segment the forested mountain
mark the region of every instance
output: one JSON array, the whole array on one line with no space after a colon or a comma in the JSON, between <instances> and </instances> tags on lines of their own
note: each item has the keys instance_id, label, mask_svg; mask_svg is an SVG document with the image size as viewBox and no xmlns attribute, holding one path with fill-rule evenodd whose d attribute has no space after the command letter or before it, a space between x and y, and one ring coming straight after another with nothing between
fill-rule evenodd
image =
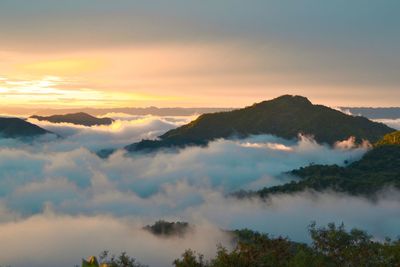
<instances>
[{"instance_id":1,"label":"forested mountain","mask_svg":"<svg viewBox=\"0 0 400 267\"><path fill-rule=\"evenodd\" d=\"M22 119L16 118L0 118L0 137L3 138L29 138L51 133L51 132L41 128L38 126L28 122Z\"/></svg>"},{"instance_id":2,"label":"forested mountain","mask_svg":"<svg viewBox=\"0 0 400 267\"><path fill-rule=\"evenodd\" d=\"M339 140L344 140L353 135L359 143L363 139L375 142L384 135L395 130L383 124L371 121L366 118L347 115L341 112L322 105L313 105L306 97L286 95L274 99L255 104L246 108L225 112L204 114L190 123L167 132L159 137L159 140L144 140L125 147L129 151L154 150L159 148L182 147L189 145L205 145L210 141L220 138L243 137L259 134L269 134L288 139L297 138L299 133L313 135L318 142L332 144Z\"/></svg>"},{"instance_id":3,"label":"forested mountain","mask_svg":"<svg viewBox=\"0 0 400 267\"><path fill-rule=\"evenodd\" d=\"M113 123L113 119L109 118L99 118L92 116L89 114L81 112L77 113L76 113L61 115L54 115L46 117L47 116L40 116L34 115L30 117L41 121L48 121L54 123L71 123L77 125L89 126L102 125L109 125Z\"/></svg>"},{"instance_id":4,"label":"forested mountain","mask_svg":"<svg viewBox=\"0 0 400 267\"><path fill-rule=\"evenodd\" d=\"M389 186L400 189L400 131L383 136L381 140L376 143L374 148L365 154L362 159L351 164L345 167L340 167L336 165L314 165L297 169L289 173L301 179L287 184L262 189L255 194L262 197L266 197L271 194L282 193L292 193L310 189L320 191L331 189L338 192L344 192L356 195L373 196L373 194L384 188Z\"/></svg>"}]
</instances>

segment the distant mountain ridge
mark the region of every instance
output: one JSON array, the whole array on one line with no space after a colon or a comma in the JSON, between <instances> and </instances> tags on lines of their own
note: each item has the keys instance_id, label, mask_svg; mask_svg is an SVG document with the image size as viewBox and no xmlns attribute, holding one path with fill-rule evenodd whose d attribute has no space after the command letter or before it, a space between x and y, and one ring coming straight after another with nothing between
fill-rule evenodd
<instances>
[{"instance_id":1,"label":"distant mountain ridge","mask_svg":"<svg viewBox=\"0 0 400 267\"><path fill-rule=\"evenodd\" d=\"M332 145L338 141L347 139L353 135L359 143L363 139L368 140L373 143L379 140L382 136L395 130L381 123L373 122L363 117L351 116L325 106L312 104L307 98L300 96L285 95L274 99L257 103L251 106L231 111L204 114L188 124L169 131L159 137L159 140L143 140L125 147L129 151L152 151L160 148L183 147L190 145L205 145L210 141L220 138L241 137L260 134L270 134L287 139L297 138L298 134L301 133L314 136L315 140L320 143L326 143Z\"/></svg>"},{"instance_id":2,"label":"distant mountain ridge","mask_svg":"<svg viewBox=\"0 0 400 267\"><path fill-rule=\"evenodd\" d=\"M51 134L51 132L44 129L38 126L28 122L22 119L16 118L0 118L0 138L28 138L35 137L46 134Z\"/></svg>"},{"instance_id":3,"label":"distant mountain ridge","mask_svg":"<svg viewBox=\"0 0 400 267\"><path fill-rule=\"evenodd\" d=\"M77 125L81 125L91 127L89 126L104 125L108 125L112 124L114 120L110 118L98 118L91 115L83 112L78 112L80 113L74 113L62 115L42 116L34 115L29 118L31 118L36 119L42 121L48 121L54 123L69 123Z\"/></svg>"},{"instance_id":4,"label":"distant mountain ridge","mask_svg":"<svg viewBox=\"0 0 400 267\"><path fill-rule=\"evenodd\" d=\"M400 118L400 107L380 107L376 108L360 107L340 107L340 109L344 111L348 111L352 114L354 115L358 115L366 117L370 119L396 119Z\"/></svg>"},{"instance_id":5,"label":"distant mountain ridge","mask_svg":"<svg viewBox=\"0 0 400 267\"><path fill-rule=\"evenodd\" d=\"M28 114L35 114L41 116L50 116L56 114L64 115L66 114L82 112L90 114L94 116L103 116L110 113L121 113L138 116L144 115L163 116L189 116L207 113L211 113L216 112L233 110L233 108L204 107L186 107L152 107L135 107L113 108L74 108L52 109L20 109L16 110L10 108L0 107L0 110L3 110L10 114L19 114L23 115Z\"/></svg>"}]
</instances>

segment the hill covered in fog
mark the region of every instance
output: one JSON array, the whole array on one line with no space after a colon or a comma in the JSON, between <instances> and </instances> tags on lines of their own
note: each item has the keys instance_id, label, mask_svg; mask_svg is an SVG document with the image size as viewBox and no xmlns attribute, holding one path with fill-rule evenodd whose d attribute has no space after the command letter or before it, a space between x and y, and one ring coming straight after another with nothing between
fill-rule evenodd
<instances>
[{"instance_id":1,"label":"hill covered in fog","mask_svg":"<svg viewBox=\"0 0 400 267\"><path fill-rule=\"evenodd\" d=\"M178 147L184 147L190 145L206 145L210 141L221 138L240 137L261 134L269 134L288 139L296 139L299 133L313 136L318 143L327 143L331 145L340 140L344 140L354 136L359 143L364 139L374 143L384 135L393 131L393 129L381 123L373 122L363 117L349 115L322 105L313 105L307 98L300 96L285 95L274 99L261 102L245 108L226 112L204 114L190 123L169 131L159 137L159 140L144 140L125 147L129 151L149 151L161 148Z\"/></svg>"},{"instance_id":2,"label":"hill covered in fog","mask_svg":"<svg viewBox=\"0 0 400 267\"><path fill-rule=\"evenodd\" d=\"M40 121L48 121L54 123L71 123L77 125L89 126L102 125L108 125L112 124L114 120L110 118L98 118L91 115L83 112L78 112L80 113L74 113L62 115L42 116L34 115L29 118L31 118L36 119Z\"/></svg>"},{"instance_id":3,"label":"hill covered in fog","mask_svg":"<svg viewBox=\"0 0 400 267\"><path fill-rule=\"evenodd\" d=\"M339 192L345 192L354 195L359 195L372 196L377 192L387 187L400 188L400 132L398 131L384 136L381 140L376 143L375 147L364 155L362 159L344 167L336 165L312 165L291 171L290 174L299 177L300 181L295 181L282 185L265 188L257 192L260 197L266 197L272 194L293 193L311 189L316 191L333 190Z\"/></svg>"}]
</instances>

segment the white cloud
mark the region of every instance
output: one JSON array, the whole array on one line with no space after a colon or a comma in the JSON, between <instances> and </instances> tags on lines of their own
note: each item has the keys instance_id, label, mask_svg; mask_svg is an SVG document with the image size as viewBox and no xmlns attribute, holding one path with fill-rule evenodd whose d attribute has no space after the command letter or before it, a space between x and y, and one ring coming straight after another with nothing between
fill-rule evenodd
<instances>
[{"instance_id":1,"label":"white cloud","mask_svg":"<svg viewBox=\"0 0 400 267\"><path fill-rule=\"evenodd\" d=\"M54 266L69 267L79 263L80 258L98 254L106 248L114 252L126 251L130 255L137 257L140 261L154 267L171 266L172 260L178 257L185 249L190 248L210 256L214 254L218 243L230 247L230 237L219 229L249 228L269 233L274 236L283 235L298 241L308 241L307 228L311 221L317 221L320 226L330 222L344 223L348 228L357 227L364 229L381 240L386 236L396 237L400 220L398 212L400 205L400 193L396 191L386 191L374 202L361 198L328 192L322 193L304 192L292 195L276 195L267 202L255 199L243 200L226 198L220 193L210 190L201 190L183 183L166 188L164 193L155 196L149 200L131 199L119 192L120 196L99 195L93 201L101 205L112 202L116 204L114 208L123 208L128 205L138 205L136 201L142 201L142 214L127 212L125 216L95 215L78 215L72 216L56 212L51 205L47 205L44 212L31 217L0 223L0 235L3 241L0 245L0 253L1 263L24 267L49 267ZM158 218L169 220L185 220L196 226L194 231L182 238L158 238L142 230L144 225ZM163 215L160 211L162 200L166 207L176 205L182 202L182 197L186 203L193 194L201 194L205 201L198 205L189 205Z\"/></svg>"},{"instance_id":2,"label":"white cloud","mask_svg":"<svg viewBox=\"0 0 400 267\"><path fill-rule=\"evenodd\" d=\"M165 132L171 129L188 122L193 117L166 117L144 116L133 116L122 119L118 118L112 125L104 126L96 126L88 127L64 123L52 123L44 121L40 121L33 119L29 119L30 122L57 134L64 137L64 141L56 140L50 143L46 143L47 148L57 151L64 150L62 151L70 150L75 148L84 147L94 151L107 148L120 148L131 143L139 141L142 139L153 139Z\"/></svg>"},{"instance_id":3,"label":"white cloud","mask_svg":"<svg viewBox=\"0 0 400 267\"><path fill-rule=\"evenodd\" d=\"M121 120L111 126L89 127L44 123L40 125L59 133L64 133L67 138L29 144L6 140L0 146L0 235L3 241L0 247L0 263L24 267L55 266L57 260L61 260L60 267L69 267L79 262L80 258L99 253L102 249L109 249L115 252L126 251L143 262L152 266L167 266L187 248L193 248L208 255L214 253L217 242L228 243L228 237L217 229L249 228L278 235L286 235L298 241L307 241L306 227L313 220L323 224L333 221L365 229L380 238L386 235L394 236L398 234L396 226L399 222L400 194L396 190L382 196L374 203L365 199L332 193L317 193L305 192L293 195L274 196L268 203L257 200L241 200L225 197L226 193L242 189L253 189L285 183L293 178L281 173L310 164L338 164L359 159L367 150L368 146L356 146L351 139L341 142L334 148L318 144L308 137L300 136L299 140L286 140L268 135L253 136L243 140L216 140L207 147L191 147L175 152L162 152L155 154L140 154L126 155L124 151L119 151L106 160L100 158L90 151L110 145L121 146L148 136L152 136L185 122L189 118L171 118L141 117ZM171 220L183 220L198 225L198 230L182 240L160 240L139 229L143 226L161 218Z\"/></svg>"},{"instance_id":4,"label":"white cloud","mask_svg":"<svg viewBox=\"0 0 400 267\"><path fill-rule=\"evenodd\" d=\"M373 121L375 121L383 123L397 130L400 130L400 118L396 119L377 119Z\"/></svg>"},{"instance_id":5,"label":"white cloud","mask_svg":"<svg viewBox=\"0 0 400 267\"><path fill-rule=\"evenodd\" d=\"M193 232L188 233L184 238L159 238L141 229L144 223L139 220L125 219L119 219L107 216L80 216L74 217L54 214L50 212L32 217L25 220L0 225L0 233L2 240L0 247L0 256L2 264L9 264L13 266L30 267L70 267L80 263L80 258L95 255L108 248L117 253L124 251L131 255L136 255L139 260L156 267L172 266L172 261L179 256L186 248L191 247L208 255L212 255L218 242L229 245L229 237L217 228L208 224L201 224L194 228Z\"/></svg>"}]
</instances>

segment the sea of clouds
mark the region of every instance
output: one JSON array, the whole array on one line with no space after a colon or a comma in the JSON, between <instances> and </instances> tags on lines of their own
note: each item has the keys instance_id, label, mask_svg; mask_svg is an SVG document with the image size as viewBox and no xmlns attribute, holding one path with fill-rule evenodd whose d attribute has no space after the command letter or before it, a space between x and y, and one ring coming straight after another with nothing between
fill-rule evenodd
<instances>
[{"instance_id":1,"label":"sea of clouds","mask_svg":"<svg viewBox=\"0 0 400 267\"><path fill-rule=\"evenodd\" d=\"M285 183L297 178L284 174L290 170L311 164L333 164L344 165L346 161L356 161L368 150L368 146L357 146L351 140L345 140L334 147L318 144L309 137L300 136L298 140L286 140L268 135L253 136L243 140L216 140L207 147L190 147L174 152L162 152L155 154L128 154L120 148L144 138L154 138L168 130L188 122L195 117L171 117L133 116L122 114L107 114L117 120L112 125L91 127L30 121L59 135L64 138L45 137L29 144L7 139L0 142L0 264L25 267L71 267L79 263L81 257L96 255L106 248L116 253L125 251L142 262L157 267L169 266L185 249L190 248L209 256L214 253L218 244L231 246L230 236L222 229L248 228L277 235L289 236L292 240L308 242L307 227L314 220L321 226L330 222L344 223L349 227L357 227L367 230L377 238L397 237L400 220L400 192L388 189L374 202L363 198L330 192L318 193L309 191L291 195L276 195L266 202L256 199L242 199L228 198L227 194L243 189L252 190ZM159 219L187 221L195 226L194 230L182 238L158 238L142 230L143 226ZM107 148L121 149L106 159L99 158L94 152Z\"/></svg>"},{"instance_id":2,"label":"sea of clouds","mask_svg":"<svg viewBox=\"0 0 400 267\"><path fill-rule=\"evenodd\" d=\"M397 130L400 130L400 118L396 119L375 119L374 121L380 122L385 124Z\"/></svg>"}]
</instances>

